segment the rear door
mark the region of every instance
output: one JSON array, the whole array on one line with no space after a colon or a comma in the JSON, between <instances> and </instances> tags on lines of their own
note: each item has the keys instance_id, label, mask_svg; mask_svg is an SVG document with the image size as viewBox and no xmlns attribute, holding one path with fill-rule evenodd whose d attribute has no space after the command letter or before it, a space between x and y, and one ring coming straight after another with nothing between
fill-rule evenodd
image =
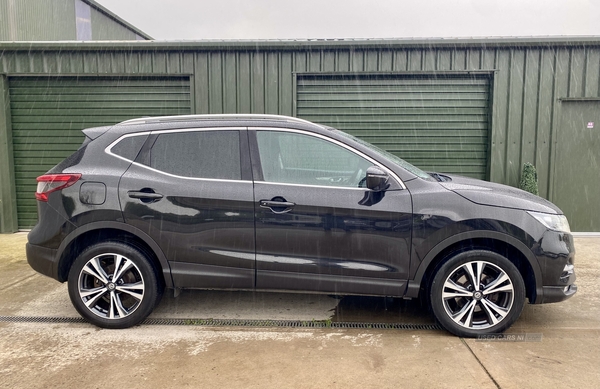
<instances>
[{"instance_id":1,"label":"rear door","mask_svg":"<svg viewBox=\"0 0 600 389\"><path fill-rule=\"evenodd\" d=\"M403 294L409 266L412 211L411 195L393 177L390 190L378 194L363 187L366 169L377 162L348 148L341 143L316 134L296 130L258 129L249 132L251 145L255 182L257 288L318 291L318 292L399 295Z\"/></svg>"},{"instance_id":2,"label":"rear door","mask_svg":"<svg viewBox=\"0 0 600 389\"><path fill-rule=\"evenodd\" d=\"M174 284L179 287L250 289L254 287L255 272L254 212L253 195L247 135L245 128L212 128L160 131L151 133L136 160L122 177L119 188L119 194L124 217L127 223L142 230L156 241L164 252L170 263Z\"/></svg>"}]
</instances>

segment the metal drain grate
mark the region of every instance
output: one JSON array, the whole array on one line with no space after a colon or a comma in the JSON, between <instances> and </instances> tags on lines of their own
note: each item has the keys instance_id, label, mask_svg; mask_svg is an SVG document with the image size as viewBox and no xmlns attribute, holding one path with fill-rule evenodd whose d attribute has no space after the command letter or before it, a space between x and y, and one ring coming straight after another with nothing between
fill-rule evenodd
<instances>
[{"instance_id":1,"label":"metal drain grate","mask_svg":"<svg viewBox=\"0 0 600 389\"><path fill-rule=\"evenodd\" d=\"M272 328L330 328L341 329L345 328L364 329L384 329L407 330L442 330L439 326L435 324L382 323L346 322L332 322L328 320L313 320L309 321L291 320L262 320L240 319L180 319L158 318L148 318L141 324L148 325L195 326L224 327L249 327ZM81 318L57 317L2 316L0 316L0 322L43 323L85 323L85 320Z\"/></svg>"},{"instance_id":2,"label":"metal drain grate","mask_svg":"<svg viewBox=\"0 0 600 389\"><path fill-rule=\"evenodd\" d=\"M85 320L83 318L57 317L36 317L14 316L0 316L0 322L4 322L39 323L85 323Z\"/></svg>"}]
</instances>

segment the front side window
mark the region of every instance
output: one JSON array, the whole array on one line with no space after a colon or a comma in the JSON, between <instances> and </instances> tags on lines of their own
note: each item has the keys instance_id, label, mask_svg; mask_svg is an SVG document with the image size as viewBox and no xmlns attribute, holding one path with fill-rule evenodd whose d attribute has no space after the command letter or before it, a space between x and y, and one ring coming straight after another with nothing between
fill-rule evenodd
<instances>
[{"instance_id":1,"label":"front side window","mask_svg":"<svg viewBox=\"0 0 600 389\"><path fill-rule=\"evenodd\" d=\"M400 166L411 173L421 178L431 180L432 178L430 175L399 157L389 152L378 147L359 138L353 136L340 130L334 129L338 134L353 140L370 149L383 157L388 159Z\"/></svg>"},{"instance_id":2,"label":"front side window","mask_svg":"<svg viewBox=\"0 0 600 389\"><path fill-rule=\"evenodd\" d=\"M196 131L192 132L161 133L156 140L150 152L149 163L150 167L171 174L184 177L218 179L241 180L241 173L239 135L239 131Z\"/></svg>"},{"instance_id":3,"label":"front side window","mask_svg":"<svg viewBox=\"0 0 600 389\"><path fill-rule=\"evenodd\" d=\"M364 187L364 179L367 168L374 165L364 158L347 149L329 141L316 137L298 133L275 131L257 131L257 139L264 179L266 182L343 187Z\"/></svg>"}]
</instances>

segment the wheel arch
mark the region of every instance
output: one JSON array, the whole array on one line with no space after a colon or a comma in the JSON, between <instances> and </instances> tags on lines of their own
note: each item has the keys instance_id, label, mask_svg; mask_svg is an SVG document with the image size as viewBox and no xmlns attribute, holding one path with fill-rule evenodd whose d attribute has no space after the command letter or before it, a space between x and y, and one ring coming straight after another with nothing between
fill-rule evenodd
<instances>
[{"instance_id":1,"label":"wheel arch","mask_svg":"<svg viewBox=\"0 0 600 389\"><path fill-rule=\"evenodd\" d=\"M102 221L88 224L80 228L73 232L64 239L58 249L59 260L57 277L60 282L64 282L67 280L70 267L77 256L83 249L95 243L110 240L117 241L132 245L146 253L157 268L159 274L162 273L164 284L167 288L173 288L173 283L169 263L163 252L155 241L142 231L132 226L123 223Z\"/></svg>"},{"instance_id":2,"label":"wheel arch","mask_svg":"<svg viewBox=\"0 0 600 389\"><path fill-rule=\"evenodd\" d=\"M421 290L427 287L435 272L448 258L461 252L473 249L485 249L506 256L518 269L525 283L527 296L530 302L534 303L537 297L543 295L541 268L532 251L522 242L512 236L497 232L489 231L474 231L461 233L448 238L438 244L427 254L418 267L413 280L409 280L405 296L415 298L419 297Z\"/></svg>"}]
</instances>

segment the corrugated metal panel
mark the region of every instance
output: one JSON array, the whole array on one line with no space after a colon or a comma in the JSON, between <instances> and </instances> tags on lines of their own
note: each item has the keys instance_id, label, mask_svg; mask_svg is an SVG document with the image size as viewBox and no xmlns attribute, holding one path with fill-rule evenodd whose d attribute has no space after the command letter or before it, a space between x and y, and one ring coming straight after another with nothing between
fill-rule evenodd
<instances>
[{"instance_id":1,"label":"corrugated metal panel","mask_svg":"<svg viewBox=\"0 0 600 389\"><path fill-rule=\"evenodd\" d=\"M72 77L50 78L27 77L21 78L14 77L9 80L11 105L15 174L19 228L31 228L37 220L36 202L33 196L36 188L35 178L48 170L77 149L83 141L82 129L90 127L112 124L135 117L165 115L190 114L190 99L189 78L155 78L151 79L115 78L76 78Z\"/></svg>"},{"instance_id":2,"label":"corrugated metal panel","mask_svg":"<svg viewBox=\"0 0 600 389\"><path fill-rule=\"evenodd\" d=\"M134 52L130 53L116 52L64 52L60 53L50 52L13 53L0 51L0 73L15 74L43 74L52 75L71 74L90 75L104 74L108 75L115 74L119 76L126 74L134 75L147 74L167 75L194 74L194 53L176 52Z\"/></svg>"},{"instance_id":3,"label":"corrugated metal panel","mask_svg":"<svg viewBox=\"0 0 600 389\"><path fill-rule=\"evenodd\" d=\"M0 2L0 40L9 41L38 41L61 40L74 40L76 31L75 26L75 9L73 0L29 0L25 1L21 0L4 0Z\"/></svg>"},{"instance_id":4,"label":"corrugated metal panel","mask_svg":"<svg viewBox=\"0 0 600 389\"><path fill-rule=\"evenodd\" d=\"M133 40L152 40L153 38L147 34L120 17L105 7L95 1L91 0L81 0L88 4L96 10L112 21L111 23L106 22L106 25L118 26L126 29L133 32L134 36Z\"/></svg>"},{"instance_id":5,"label":"corrugated metal panel","mask_svg":"<svg viewBox=\"0 0 600 389\"><path fill-rule=\"evenodd\" d=\"M554 200L568 218L571 228L575 231L600 232L600 183L598 179L598 166L600 166L600 155L598 151L600 147L600 99L591 99L587 101L581 99L577 100L561 100L560 126L557 132L558 144L556 157L558 162L555 170L556 180Z\"/></svg>"},{"instance_id":6,"label":"corrugated metal panel","mask_svg":"<svg viewBox=\"0 0 600 389\"><path fill-rule=\"evenodd\" d=\"M16 206L16 197L14 185L14 162L12 146L12 127L10 118L9 95L8 81L6 76L0 74L0 147L3 147L0 151L0 233L10 233L15 232L18 228Z\"/></svg>"},{"instance_id":7,"label":"corrugated metal panel","mask_svg":"<svg viewBox=\"0 0 600 389\"><path fill-rule=\"evenodd\" d=\"M92 40L136 40L136 33L125 26L115 22L116 21L108 17L103 13L93 7L91 11L92 33Z\"/></svg>"},{"instance_id":8,"label":"corrugated metal panel","mask_svg":"<svg viewBox=\"0 0 600 389\"><path fill-rule=\"evenodd\" d=\"M335 127L365 140L403 158L424 170L458 174L483 179L487 177L487 167L489 116L489 83L487 78L428 76L355 76L302 76L298 78L297 115L305 119Z\"/></svg>"},{"instance_id":9,"label":"corrugated metal panel","mask_svg":"<svg viewBox=\"0 0 600 389\"><path fill-rule=\"evenodd\" d=\"M63 41L76 40L75 0L1 0L0 5L0 41ZM88 0L81 0L91 7L92 31L92 40L136 40L137 36L147 39L152 39L148 35L128 23L94 1Z\"/></svg>"}]
</instances>

